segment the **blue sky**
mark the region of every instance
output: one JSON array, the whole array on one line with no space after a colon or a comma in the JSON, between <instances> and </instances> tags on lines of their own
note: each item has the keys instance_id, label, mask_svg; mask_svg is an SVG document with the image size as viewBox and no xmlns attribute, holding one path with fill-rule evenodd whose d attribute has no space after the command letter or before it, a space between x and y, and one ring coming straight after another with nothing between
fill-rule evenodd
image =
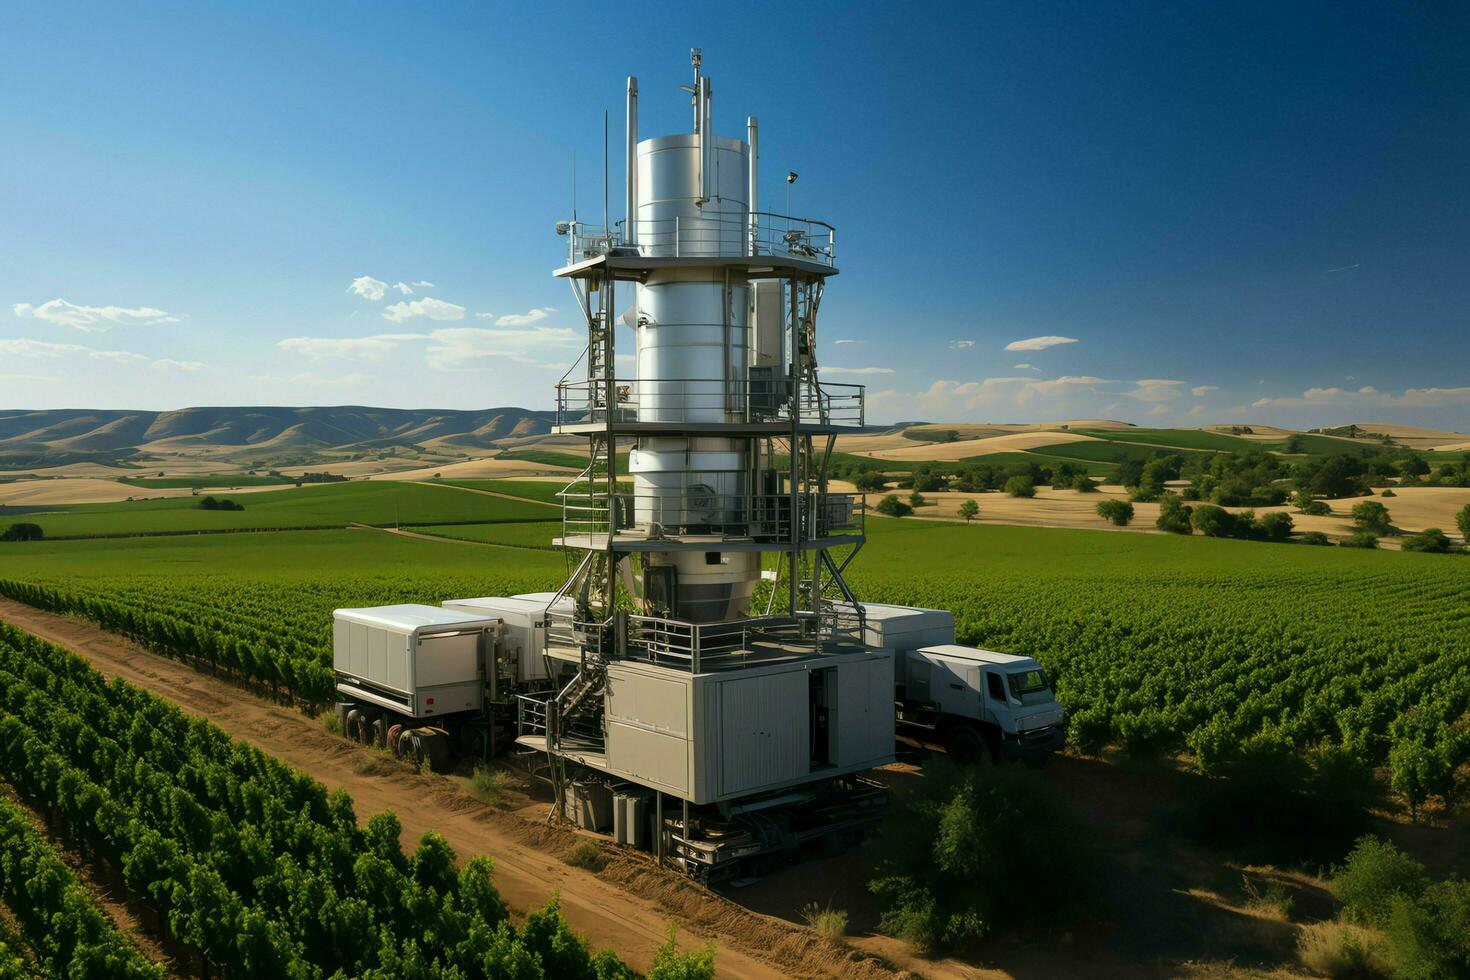
<instances>
[{"instance_id":1,"label":"blue sky","mask_svg":"<svg viewBox=\"0 0 1470 980\"><path fill-rule=\"evenodd\" d=\"M719 131L738 136L748 113L761 117L763 204L784 207L783 173L800 171L792 209L838 226L841 270L823 304L821 361L830 380L868 383L875 420L1031 421L1100 415L1151 424L1405 422L1466 430L1470 416L1470 7L1453 4L1260 3L756 4L709 14L697 5L477 5L8 2L0 18L0 407L172 408L200 404L365 404L419 407L549 406L552 386L581 347L568 288L549 274L562 253L551 226L570 212L572 155L577 155L582 213L601 214L602 109L612 110L614 218L618 216L623 77L640 76L642 135L687 130L688 46L703 46Z\"/></svg>"}]
</instances>

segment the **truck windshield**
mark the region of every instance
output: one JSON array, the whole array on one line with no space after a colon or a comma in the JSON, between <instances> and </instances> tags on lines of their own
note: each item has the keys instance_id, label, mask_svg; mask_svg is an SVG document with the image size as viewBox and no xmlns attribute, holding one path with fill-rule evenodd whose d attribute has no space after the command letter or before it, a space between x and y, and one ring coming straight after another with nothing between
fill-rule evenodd
<instances>
[{"instance_id":1,"label":"truck windshield","mask_svg":"<svg viewBox=\"0 0 1470 980\"><path fill-rule=\"evenodd\" d=\"M1052 701L1053 697L1048 679L1041 669L1031 669L1007 674L1012 696L1024 705L1031 705Z\"/></svg>"}]
</instances>

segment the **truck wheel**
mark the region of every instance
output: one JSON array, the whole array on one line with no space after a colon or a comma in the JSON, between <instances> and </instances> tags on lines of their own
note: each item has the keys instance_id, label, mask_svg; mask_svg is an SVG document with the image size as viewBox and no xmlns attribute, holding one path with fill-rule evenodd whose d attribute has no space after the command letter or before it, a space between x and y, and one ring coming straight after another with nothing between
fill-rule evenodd
<instances>
[{"instance_id":1,"label":"truck wheel","mask_svg":"<svg viewBox=\"0 0 1470 980\"><path fill-rule=\"evenodd\" d=\"M379 712L369 709L361 709L359 713L356 732L356 740L364 745L371 744L373 737L373 725L379 716Z\"/></svg>"},{"instance_id":2,"label":"truck wheel","mask_svg":"<svg viewBox=\"0 0 1470 980\"><path fill-rule=\"evenodd\" d=\"M357 741L359 737L357 733L361 715L360 711L356 707L347 712L345 724L343 730L344 736L350 740Z\"/></svg>"},{"instance_id":3,"label":"truck wheel","mask_svg":"<svg viewBox=\"0 0 1470 980\"><path fill-rule=\"evenodd\" d=\"M380 717L373 721L370 727L371 736L371 740L374 745L380 748L386 747L386 737L389 726L390 719L384 717Z\"/></svg>"},{"instance_id":4,"label":"truck wheel","mask_svg":"<svg viewBox=\"0 0 1470 980\"><path fill-rule=\"evenodd\" d=\"M396 757L401 757L403 753L401 742L401 737L404 731L404 727L400 724L393 724L388 729L385 738L385 744L387 749Z\"/></svg>"},{"instance_id":5,"label":"truck wheel","mask_svg":"<svg viewBox=\"0 0 1470 980\"><path fill-rule=\"evenodd\" d=\"M951 738L947 746L947 751L951 759L958 765L964 766L981 765L990 762L990 751L983 737L973 729L964 728L957 731Z\"/></svg>"}]
</instances>

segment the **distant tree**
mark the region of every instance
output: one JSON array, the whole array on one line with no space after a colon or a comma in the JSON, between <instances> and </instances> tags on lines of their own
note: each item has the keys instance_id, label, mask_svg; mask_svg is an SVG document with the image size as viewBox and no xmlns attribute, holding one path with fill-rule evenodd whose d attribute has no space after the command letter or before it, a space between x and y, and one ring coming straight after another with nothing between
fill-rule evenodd
<instances>
[{"instance_id":1,"label":"distant tree","mask_svg":"<svg viewBox=\"0 0 1470 980\"><path fill-rule=\"evenodd\" d=\"M1217 537L1232 537L1235 524L1235 516L1218 505L1202 504L1192 508L1191 519L1192 526L1203 535Z\"/></svg>"},{"instance_id":2,"label":"distant tree","mask_svg":"<svg viewBox=\"0 0 1470 980\"><path fill-rule=\"evenodd\" d=\"M33 541L39 541L43 539L44 535L43 529L37 524L26 522L11 524L4 533L0 535L0 541L12 542Z\"/></svg>"},{"instance_id":3,"label":"distant tree","mask_svg":"<svg viewBox=\"0 0 1470 980\"><path fill-rule=\"evenodd\" d=\"M1389 510L1381 503L1369 500L1356 503L1351 510L1351 515L1356 527L1361 531L1377 535L1388 534L1391 530Z\"/></svg>"},{"instance_id":4,"label":"distant tree","mask_svg":"<svg viewBox=\"0 0 1470 980\"><path fill-rule=\"evenodd\" d=\"M1299 490L1292 498L1293 503L1299 513L1310 516L1325 516L1331 513L1331 507L1324 502L1314 499L1310 492L1306 490Z\"/></svg>"},{"instance_id":5,"label":"distant tree","mask_svg":"<svg viewBox=\"0 0 1470 980\"><path fill-rule=\"evenodd\" d=\"M1360 531L1343 538L1339 543L1340 547L1371 549L1376 549L1378 545L1378 535L1365 531Z\"/></svg>"},{"instance_id":6,"label":"distant tree","mask_svg":"<svg viewBox=\"0 0 1470 980\"><path fill-rule=\"evenodd\" d=\"M1456 524L1462 537L1468 545L1470 542L1470 504L1466 504L1462 509L1458 511L1455 517Z\"/></svg>"},{"instance_id":7,"label":"distant tree","mask_svg":"<svg viewBox=\"0 0 1470 980\"><path fill-rule=\"evenodd\" d=\"M1289 540L1293 530L1293 520L1290 515L1284 512L1273 512L1263 516L1257 523L1261 533L1269 541L1284 542Z\"/></svg>"},{"instance_id":8,"label":"distant tree","mask_svg":"<svg viewBox=\"0 0 1470 980\"><path fill-rule=\"evenodd\" d=\"M923 492L935 492L944 489L946 480L943 473L927 470L923 470L915 473L913 481L913 490Z\"/></svg>"},{"instance_id":9,"label":"distant tree","mask_svg":"<svg viewBox=\"0 0 1470 980\"><path fill-rule=\"evenodd\" d=\"M219 509L219 502L212 496L206 496L199 503L200 508L207 510L215 510Z\"/></svg>"},{"instance_id":10,"label":"distant tree","mask_svg":"<svg viewBox=\"0 0 1470 980\"><path fill-rule=\"evenodd\" d=\"M958 510L958 515L968 522L972 520L978 515L979 509L978 505L973 499L966 499L960 503Z\"/></svg>"},{"instance_id":11,"label":"distant tree","mask_svg":"<svg viewBox=\"0 0 1470 980\"><path fill-rule=\"evenodd\" d=\"M1308 545L1323 546L1330 545L1331 541L1325 533L1318 531L1309 531L1303 533L1300 537L1300 542Z\"/></svg>"},{"instance_id":12,"label":"distant tree","mask_svg":"<svg viewBox=\"0 0 1470 980\"><path fill-rule=\"evenodd\" d=\"M1433 553L1445 553L1452 550L1452 543L1448 537L1441 529L1431 527L1404 539L1401 545L1402 549L1406 551Z\"/></svg>"},{"instance_id":13,"label":"distant tree","mask_svg":"<svg viewBox=\"0 0 1470 980\"><path fill-rule=\"evenodd\" d=\"M1099 501L1095 508L1098 515L1117 526L1127 526L1134 516L1134 509L1131 503L1115 499Z\"/></svg>"},{"instance_id":14,"label":"distant tree","mask_svg":"<svg viewBox=\"0 0 1470 980\"><path fill-rule=\"evenodd\" d=\"M1300 454L1304 451L1305 445L1305 440L1303 436L1299 434L1294 434L1287 439L1285 445L1285 452L1289 454Z\"/></svg>"},{"instance_id":15,"label":"distant tree","mask_svg":"<svg viewBox=\"0 0 1470 980\"><path fill-rule=\"evenodd\" d=\"M886 516L895 517L903 517L912 513L912 507L893 494L889 494L880 501L876 508L877 512Z\"/></svg>"},{"instance_id":16,"label":"distant tree","mask_svg":"<svg viewBox=\"0 0 1470 980\"><path fill-rule=\"evenodd\" d=\"M1397 496L1396 492L1392 488L1388 488L1383 490L1381 496L1387 498L1391 498Z\"/></svg>"},{"instance_id":17,"label":"distant tree","mask_svg":"<svg viewBox=\"0 0 1470 980\"><path fill-rule=\"evenodd\" d=\"M1074 476L1071 483L1071 488L1075 491L1081 493L1093 493L1097 492L1097 484L1084 472Z\"/></svg>"},{"instance_id":18,"label":"distant tree","mask_svg":"<svg viewBox=\"0 0 1470 980\"><path fill-rule=\"evenodd\" d=\"M886 480L881 472L870 470L864 470L855 475L852 481L859 492L880 492L886 488Z\"/></svg>"},{"instance_id":19,"label":"distant tree","mask_svg":"<svg viewBox=\"0 0 1470 980\"><path fill-rule=\"evenodd\" d=\"M1132 487L1138 485L1142 476L1145 464L1143 460L1130 458L1122 461L1119 465L1118 472L1119 482L1126 487Z\"/></svg>"},{"instance_id":20,"label":"distant tree","mask_svg":"<svg viewBox=\"0 0 1470 980\"><path fill-rule=\"evenodd\" d=\"M1417 477L1422 476L1430 472L1430 467L1422 456L1415 454L1403 460L1398 465L1400 472L1406 477Z\"/></svg>"},{"instance_id":21,"label":"distant tree","mask_svg":"<svg viewBox=\"0 0 1470 980\"><path fill-rule=\"evenodd\" d=\"M913 508L917 508L926 505L926 498L916 489L909 494L909 503Z\"/></svg>"},{"instance_id":22,"label":"distant tree","mask_svg":"<svg viewBox=\"0 0 1470 980\"><path fill-rule=\"evenodd\" d=\"M1160 512L1156 520L1156 527L1167 532L1187 535L1192 534L1192 526L1190 520L1191 508L1185 504L1178 494L1167 492L1160 497Z\"/></svg>"},{"instance_id":23,"label":"distant tree","mask_svg":"<svg viewBox=\"0 0 1470 980\"><path fill-rule=\"evenodd\" d=\"M1023 475L1015 475L1007 479L1004 488L1006 493L1013 497L1026 498L1035 497L1035 487L1032 477Z\"/></svg>"}]
</instances>

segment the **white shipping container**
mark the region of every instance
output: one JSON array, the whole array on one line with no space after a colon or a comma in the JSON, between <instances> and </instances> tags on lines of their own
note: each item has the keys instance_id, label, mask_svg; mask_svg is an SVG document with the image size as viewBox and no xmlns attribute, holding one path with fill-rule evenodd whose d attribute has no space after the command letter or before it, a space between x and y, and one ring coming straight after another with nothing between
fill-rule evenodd
<instances>
[{"instance_id":1,"label":"white shipping container","mask_svg":"<svg viewBox=\"0 0 1470 980\"><path fill-rule=\"evenodd\" d=\"M333 617L333 657L338 690L352 697L413 718L430 718L463 711L477 711L482 707L483 663L499 624L499 619L415 603L335 611Z\"/></svg>"},{"instance_id":2,"label":"white shipping container","mask_svg":"<svg viewBox=\"0 0 1470 980\"><path fill-rule=\"evenodd\" d=\"M500 619L503 623L502 654L514 664L514 677L519 684L548 677L544 655L544 633L538 625L544 618L553 593L546 593L544 599L538 594L510 597L484 597L446 600L441 605L446 609ZM557 609L570 609L570 599L564 599Z\"/></svg>"},{"instance_id":3,"label":"white shipping container","mask_svg":"<svg viewBox=\"0 0 1470 980\"><path fill-rule=\"evenodd\" d=\"M893 668L889 651L875 650L724 672L697 674L630 661L609 664L605 717L608 773L701 804L731 799L868 769L894 760ZM818 689L829 708L825 733L812 723ZM814 753L812 741L814 730L827 739ZM813 672L823 672L820 685L814 683Z\"/></svg>"}]
</instances>

